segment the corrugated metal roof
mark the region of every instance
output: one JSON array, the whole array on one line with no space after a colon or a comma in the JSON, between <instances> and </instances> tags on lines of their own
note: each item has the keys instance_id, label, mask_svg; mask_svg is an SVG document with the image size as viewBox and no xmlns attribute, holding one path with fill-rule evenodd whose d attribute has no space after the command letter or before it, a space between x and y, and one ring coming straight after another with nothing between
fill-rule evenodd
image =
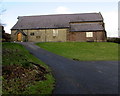
<instances>
[{"instance_id":1,"label":"corrugated metal roof","mask_svg":"<svg viewBox=\"0 0 120 96\"><path fill-rule=\"evenodd\" d=\"M103 19L100 13L86 13L82 14L68 14L52 15L48 15L32 16L23 16L19 17L19 19L17 23L11 28L13 29L33 29L48 28L62 28L69 27L69 22L80 21L78 22L89 21L103 21Z\"/></svg>"},{"instance_id":2,"label":"corrugated metal roof","mask_svg":"<svg viewBox=\"0 0 120 96\"><path fill-rule=\"evenodd\" d=\"M83 23L79 24L71 24L70 31L73 32L86 31L99 31L104 30L104 27L101 25L97 23Z\"/></svg>"}]
</instances>

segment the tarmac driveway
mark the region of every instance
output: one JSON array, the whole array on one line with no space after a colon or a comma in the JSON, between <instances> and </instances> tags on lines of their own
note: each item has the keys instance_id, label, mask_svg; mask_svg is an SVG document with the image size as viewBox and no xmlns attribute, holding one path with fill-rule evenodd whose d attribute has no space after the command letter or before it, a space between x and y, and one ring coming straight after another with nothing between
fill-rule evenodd
<instances>
[{"instance_id":1,"label":"tarmac driveway","mask_svg":"<svg viewBox=\"0 0 120 96\"><path fill-rule=\"evenodd\" d=\"M52 53L40 48L33 43L27 42L22 42L21 44L25 46L30 52L32 54L51 67L52 70L56 80L56 86L54 91L53 94L117 94L118 92L118 61L76 61L65 58ZM71 53L70 55L72 55Z\"/></svg>"}]
</instances>

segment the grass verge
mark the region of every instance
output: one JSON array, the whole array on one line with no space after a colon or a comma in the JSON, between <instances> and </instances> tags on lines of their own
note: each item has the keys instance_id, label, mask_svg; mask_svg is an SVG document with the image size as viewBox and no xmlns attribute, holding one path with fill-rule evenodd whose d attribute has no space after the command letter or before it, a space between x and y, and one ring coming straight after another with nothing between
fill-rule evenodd
<instances>
[{"instance_id":1,"label":"grass verge","mask_svg":"<svg viewBox=\"0 0 120 96\"><path fill-rule=\"evenodd\" d=\"M37 43L38 46L56 54L69 58L75 60L87 61L102 60L118 60L118 45L120 45L115 43L101 42L47 42L45 43Z\"/></svg>"},{"instance_id":2,"label":"grass verge","mask_svg":"<svg viewBox=\"0 0 120 96\"><path fill-rule=\"evenodd\" d=\"M51 71L47 65L46 65L42 62L27 51L22 45L14 43L3 43L2 46L2 65L2 87L2 93L3 95L8 94L28 94L26 95L32 94L36 95L41 94L52 94L52 92L54 88L55 81L51 73Z\"/></svg>"}]
</instances>

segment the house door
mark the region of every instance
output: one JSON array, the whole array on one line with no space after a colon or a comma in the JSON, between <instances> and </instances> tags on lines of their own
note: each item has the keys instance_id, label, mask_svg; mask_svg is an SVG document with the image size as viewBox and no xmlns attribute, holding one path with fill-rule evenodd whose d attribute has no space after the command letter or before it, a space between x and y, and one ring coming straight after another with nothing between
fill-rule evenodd
<instances>
[{"instance_id":1,"label":"house door","mask_svg":"<svg viewBox=\"0 0 120 96\"><path fill-rule=\"evenodd\" d=\"M17 35L17 41L22 41L22 35L23 34L19 33Z\"/></svg>"}]
</instances>

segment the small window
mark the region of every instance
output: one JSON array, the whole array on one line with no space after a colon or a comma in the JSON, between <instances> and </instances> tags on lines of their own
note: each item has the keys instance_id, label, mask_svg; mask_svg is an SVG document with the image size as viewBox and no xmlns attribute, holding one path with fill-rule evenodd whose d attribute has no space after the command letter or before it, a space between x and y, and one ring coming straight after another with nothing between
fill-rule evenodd
<instances>
[{"instance_id":1,"label":"small window","mask_svg":"<svg viewBox=\"0 0 120 96\"><path fill-rule=\"evenodd\" d=\"M31 36L34 36L34 33L30 33Z\"/></svg>"},{"instance_id":2,"label":"small window","mask_svg":"<svg viewBox=\"0 0 120 96\"><path fill-rule=\"evenodd\" d=\"M59 36L58 35L58 30L57 29L53 29L53 37Z\"/></svg>"},{"instance_id":3,"label":"small window","mask_svg":"<svg viewBox=\"0 0 120 96\"><path fill-rule=\"evenodd\" d=\"M37 39L41 38L41 36L36 36Z\"/></svg>"},{"instance_id":4,"label":"small window","mask_svg":"<svg viewBox=\"0 0 120 96\"><path fill-rule=\"evenodd\" d=\"M86 32L86 37L93 37L93 32Z\"/></svg>"}]
</instances>

